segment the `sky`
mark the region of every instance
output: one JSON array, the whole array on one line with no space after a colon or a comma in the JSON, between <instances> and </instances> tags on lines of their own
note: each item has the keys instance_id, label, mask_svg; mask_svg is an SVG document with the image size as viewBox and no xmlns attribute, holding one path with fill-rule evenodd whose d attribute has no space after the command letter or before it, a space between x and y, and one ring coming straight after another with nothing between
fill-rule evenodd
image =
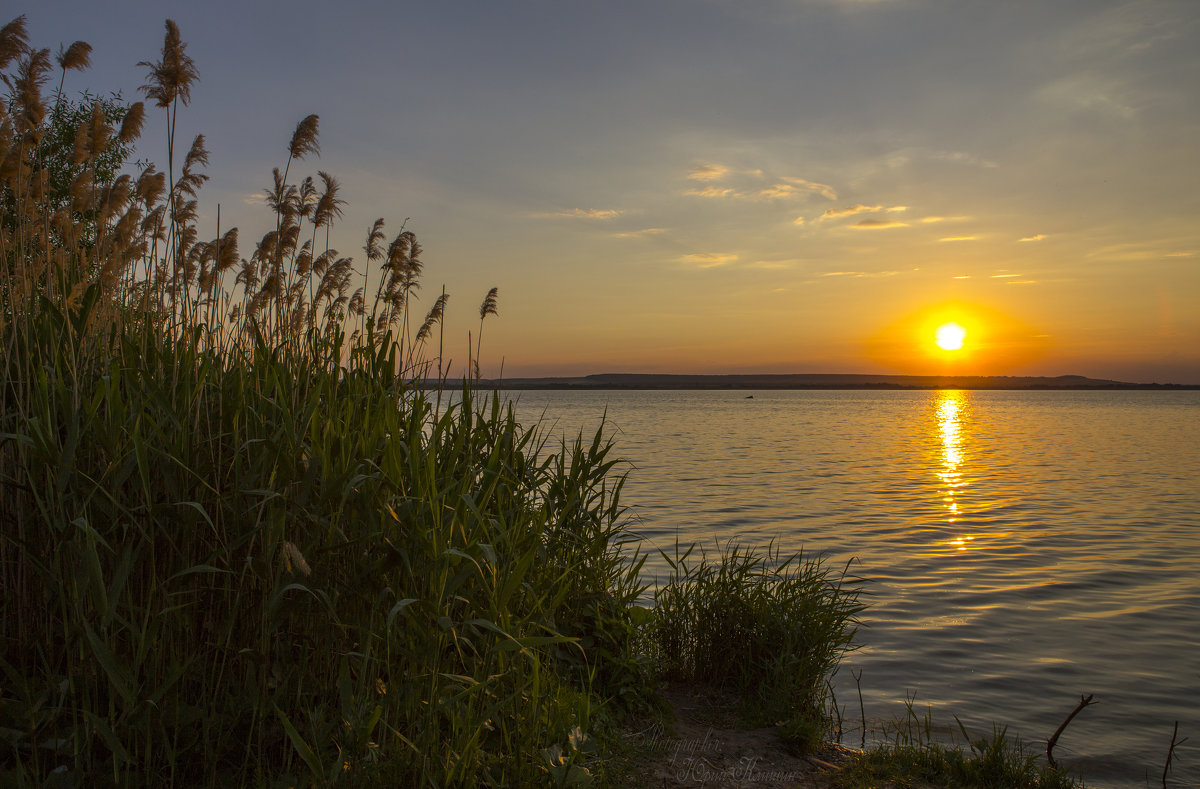
<instances>
[{"instance_id":1,"label":"sky","mask_svg":"<svg viewBox=\"0 0 1200 789\"><path fill-rule=\"evenodd\" d=\"M242 256L275 221L261 198L298 120L319 114L321 155L292 166L293 176L327 171L341 180L347 208L332 244L364 265L362 248L370 223L383 216L390 236L405 225L425 247L420 312L447 289L446 353L460 367L486 291L499 287L499 314L484 325L482 374L512 377L620 372L1079 375L1142 382L1200 383L1200 5L1193 0L546 0L410 2L93 2L41 0L7 10L1 23L24 12L33 44L53 50L80 38L94 45L91 70L67 75L66 91L115 91L134 101L146 75L137 62L159 59L166 17L176 20L201 76L179 121L181 139L204 133L211 156L201 222L240 226ZM152 112L136 156L165 164L165 132L159 111ZM967 330L961 351L938 350L933 333L948 321Z\"/></svg>"}]
</instances>

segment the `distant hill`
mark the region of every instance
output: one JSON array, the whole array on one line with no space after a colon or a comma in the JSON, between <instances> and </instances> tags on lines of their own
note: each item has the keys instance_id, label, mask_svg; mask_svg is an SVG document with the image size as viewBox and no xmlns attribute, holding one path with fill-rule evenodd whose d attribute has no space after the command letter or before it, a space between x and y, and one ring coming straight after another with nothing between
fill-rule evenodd
<instances>
[{"instance_id":1,"label":"distant hill","mask_svg":"<svg viewBox=\"0 0 1200 789\"><path fill-rule=\"evenodd\" d=\"M1109 389L1196 389L1200 387L1171 384L1142 384L1072 375L1052 377L1020 376L933 376L834 374L752 374L730 375L682 375L611 373L574 377L516 378L499 380L484 380L479 383L484 388L525 389L660 389L667 390L690 389L957 389L1025 390L1030 389L1059 390Z\"/></svg>"}]
</instances>

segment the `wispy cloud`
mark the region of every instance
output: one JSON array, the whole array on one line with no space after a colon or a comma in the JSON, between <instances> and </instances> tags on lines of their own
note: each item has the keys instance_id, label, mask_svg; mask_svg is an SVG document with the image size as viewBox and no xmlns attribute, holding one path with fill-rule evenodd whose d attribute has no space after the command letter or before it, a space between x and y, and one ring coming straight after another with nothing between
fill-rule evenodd
<instances>
[{"instance_id":1,"label":"wispy cloud","mask_svg":"<svg viewBox=\"0 0 1200 789\"><path fill-rule=\"evenodd\" d=\"M246 205L260 205L266 201L267 196L263 193L255 193L243 196L242 203Z\"/></svg>"},{"instance_id":2,"label":"wispy cloud","mask_svg":"<svg viewBox=\"0 0 1200 789\"><path fill-rule=\"evenodd\" d=\"M1097 57L1110 58L1137 54L1178 36L1185 27L1179 23L1193 21L1187 12L1192 9L1180 5L1176 15L1168 5L1144 2L1121 4L1088 18L1075 29L1062 38L1060 43L1066 50L1080 59Z\"/></svg>"},{"instance_id":3,"label":"wispy cloud","mask_svg":"<svg viewBox=\"0 0 1200 789\"><path fill-rule=\"evenodd\" d=\"M821 215L820 219L836 219L863 213L886 212L900 212L907 211L907 206L901 205L888 207L881 205L870 206L862 204L853 206L840 208L828 209Z\"/></svg>"},{"instance_id":4,"label":"wispy cloud","mask_svg":"<svg viewBox=\"0 0 1200 789\"><path fill-rule=\"evenodd\" d=\"M716 253L696 253L684 255L679 258L680 261L701 269L713 268L727 265L737 261L738 257L736 254Z\"/></svg>"},{"instance_id":5,"label":"wispy cloud","mask_svg":"<svg viewBox=\"0 0 1200 789\"><path fill-rule=\"evenodd\" d=\"M896 271L864 272L865 271L835 271L833 272L824 272L819 276L828 277L869 278L879 278L895 276L902 272Z\"/></svg>"},{"instance_id":6,"label":"wispy cloud","mask_svg":"<svg viewBox=\"0 0 1200 789\"><path fill-rule=\"evenodd\" d=\"M958 236L944 237L939 239L939 242L961 242L978 240L976 239L979 237L971 235L972 236Z\"/></svg>"},{"instance_id":7,"label":"wispy cloud","mask_svg":"<svg viewBox=\"0 0 1200 789\"><path fill-rule=\"evenodd\" d=\"M1018 240L1021 242L1036 242L1044 240L1047 237L1043 234L1036 234L1036 235L1025 237Z\"/></svg>"},{"instance_id":8,"label":"wispy cloud","mask_svg":"<svg viewBox=\"0 0 1200 789\"><path fill-rule=\"evenodd\" d=\"M710 182L719 180L730 172L729 168L723 165L711 163L705 163L696 166L689 172L687 177L690 179L705 182Z\"/></svg>"},{"instance_id":9,"label":"wispy cloud","mask_svg":"<svg viewBox=\"0 0 1200 789\"><path fill-rule=\"evenodd\" d=\"M971 153L959 151L939 151L930 155L935 159L955 163L987 168L996 168L1000 166L997 162L983 158L977 155Z\"/></svg>"},{"instance_id":10,"label":"wispy cloud","mask_svg":"<svg viewBox=\"0 0 1200 789\"><path fill-rule=\"evenodd\" d=\"M861 204L849 207L828 209L822 214L821 219L831 219L844 217L862 213L873 212L884 210L882 205L871 206Z\"/></svg>"},{"instance_id":11,"label":"wispy cloud","mask_svg":"<svg viewBox=\"0 0 1200 789\"><path fill-rule=\"evenodd\" d=\"M588 209L576 208L563 211L533 214L533 218L546 219L558 219L563 218L580 219L594 221L606 221L614 219L624 213L621 209Z\"/></svg>"},{"instance_id":12,"label":"wispy cloud","mask_svg":"<svg viewBox=\"0 0 1200 789\"><path fill-rule=\"evenodd\" d=\"M908 223L890 220L864 219L854 224L852 227L858 229L886 229L907 227Z\"/></svg>"},{"instance_id":13,"label":"wispy cloud","mask_svg":"<svg viewBox=\"0 0 1200 789\"><path fill-rule=\"evenodd\" d=\"M689 195L710 198L733 198L742 197L743 195L732 188L710 185L703 188L687 190L684 194Z\"/></svg>"},{"instance_id":14,"label":"wispy cloud","mask_svg":"<svg viewBox=\"0 0 1200 789\"><path fill-rule=\"evenodd\" d=\"M796 187L790 184L782 183L775 184L762 190L758 193L760 196L772 199L781 198L792 197L796 195L798 191Z\"/></svg>"},{"instance_id":15,"label":"wispy cloud","mask_svg":"<svg viewBox=\"0 0 1200 789\"><path fill-rule=\"evenodd\" d=\"M1133 99L1123 77L1107 78L1094 74L1078 74L1061 78L1047 85L1038 92L1040 98L1058 108L1091 113L1128 120L1138 114Z\"/></svg>"},{"instance_id":16,"label":"wispy cloud","mask_svg":"<svg viewBox=\"0 0 1200 789\"><path fill-rule=\"evenodd\" d=\"M1157 247L1134 243L1127 243L1108 246L1088 252L1087 257L1118 261L1146 261L1161 260L1165 258L1177 259L1194 257L1200 252L1184 250L1163 251L1161 247Z\"/></svg>"},{"instance_id":17,"label":"wispy cloud","mask_svg":"<svg viewBox=\"0 0 1200 789\"><path fill-rule=\"evenodd\" d=\"M796 177L788 176L784 176L782 180L795 187L818 194L830 200L837 200L837 192L832 186Z\"/></svg>"},{"instance_id":18,"label":"wispy cloud","mask_svg":"<svg viewBox=\"0 0 1200 789\"><path fill-rule=\"evenodd\" d=\"M801 216L797 216L793 221L793 224L800 226L805 224L805 217Z\"/></svg>"},{"instance_id":19,"label":"wispy cloud","mask_svg":"<svg viewBox=\"0 0 1200 789\"><path fill-rule=\"evenodd\" d=\"M935 223L955 221L963 221L968 219L970 217L964 216L953 216L949 217L945 216L928 216L920 219L919 221L923 223Z\"/></svg>"},{"instance_id":20,"label":"wispy cloud","mask_svg":"<svg viewBox=\"0 0 1200 789\"><path fill-rule=\"evenodd\" d=\"M748 265L751 268L767 270L783 270L792 269L802 262L800 259L789 259L785 260L758 260Z\"/></svg>"},{"instance_id":21,"label":"wispy cloud","mask_svg":"<svg viewBox=\"0 0 1200 789\"><path fill-rule=\"evenodd\" d=\"M619 232L613 235L618 238L638 238L662 234L667 232L666 228L653 227L633 231Z\"/></svg>"},{"instance_id":22,"label":"wispy cloud","mask_svg":"<svg viewBox=\"0 0 1200 789\"><path fill-rule=\"evenodd\" d=\"M992 278L1015 278L1021 276L1020 274L1004 273L1000 273L991 275Z\"/></svg>"}]
</instances>

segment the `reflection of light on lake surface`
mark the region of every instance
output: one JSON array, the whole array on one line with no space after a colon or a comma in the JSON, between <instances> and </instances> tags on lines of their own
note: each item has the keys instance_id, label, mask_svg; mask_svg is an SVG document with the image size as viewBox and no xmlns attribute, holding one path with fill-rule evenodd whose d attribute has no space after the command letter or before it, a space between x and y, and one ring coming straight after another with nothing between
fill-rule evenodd
<instances>
[{"instance_id":1,"label":"reflection of light on lake surface","mask_svg":"<svg viewBox=\"0 0 1200 789\"><path fill-rule=\"evenodd\" d=\"M871 596L856 642L864 648L847 656L833 682L838 699L862 697L871 742L886 722L906 719L905 702L916 695L914 713L930 706L947 739L958 734L955 717L975 736L986 736L996 721L1027 741L1050 735L1082 693L1103 690L1106 704L1092 706L1067 728L1064 757L1093 788L1146 789L1145 773L1160 775L1174 719L1189 733L1200 732L1195 690L1200 672L1200 628L1180 625L1200 620L1200 551L1200 391L756 391L753 401L730 391L570 391L521 392L521 418L556 420L555 437L589 436L605 416L617 442L616 454L633 465L620 502L638 516L634 526L646 539L645 582L658 584L671 573L659 547L670 555L676 542L712 547L731 538L826 554L834 567L854 558L850 573L867 578ZM1193 735L1172 764L1173 785L1200 787L1200 737ZM860 743L856 725L847 741Z\"/></svg>"},{"instance_id":2,"label":"reflection of light on lake surface","mask_svg":"<svg viewBox=\"0 0 1200 789\"><path fill-rule=\"evenodd\" d=\"M935 395L935 409L940 437L941 457L942 463L938 473L942 488L943 501L948 514L947 522L953 524L959 520L961 495L968 484L962 472L966 438L963 422L967 403L967 393L960 391L938 391ZM948 541L949 545L960 551L965 551L971 536L959 536Z\"/></svg>"}]
</instances>

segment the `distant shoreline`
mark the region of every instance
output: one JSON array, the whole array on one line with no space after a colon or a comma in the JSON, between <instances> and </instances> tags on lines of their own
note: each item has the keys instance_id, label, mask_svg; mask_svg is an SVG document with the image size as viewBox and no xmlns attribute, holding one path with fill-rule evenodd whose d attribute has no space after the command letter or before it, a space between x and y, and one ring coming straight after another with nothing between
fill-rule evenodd
<instances>
[{"instance_id":1,"label":"distant shoreline","mask_svg":"<svg viewBox=\"0 0 1200 789\"><path fill-rule=\"evenodd\" d=\"M597 374L588 376L497 379L485 379L478 382L477 388L515 390L568 390L575 391L598 390L929 390L948 389L981 390L1111 391L1122 390L1200 390L1200 384L1136 383L1069 375L1054 377L1014 376L926 376L841 374L715 375Z\"/></svg>"}]
</instances>

